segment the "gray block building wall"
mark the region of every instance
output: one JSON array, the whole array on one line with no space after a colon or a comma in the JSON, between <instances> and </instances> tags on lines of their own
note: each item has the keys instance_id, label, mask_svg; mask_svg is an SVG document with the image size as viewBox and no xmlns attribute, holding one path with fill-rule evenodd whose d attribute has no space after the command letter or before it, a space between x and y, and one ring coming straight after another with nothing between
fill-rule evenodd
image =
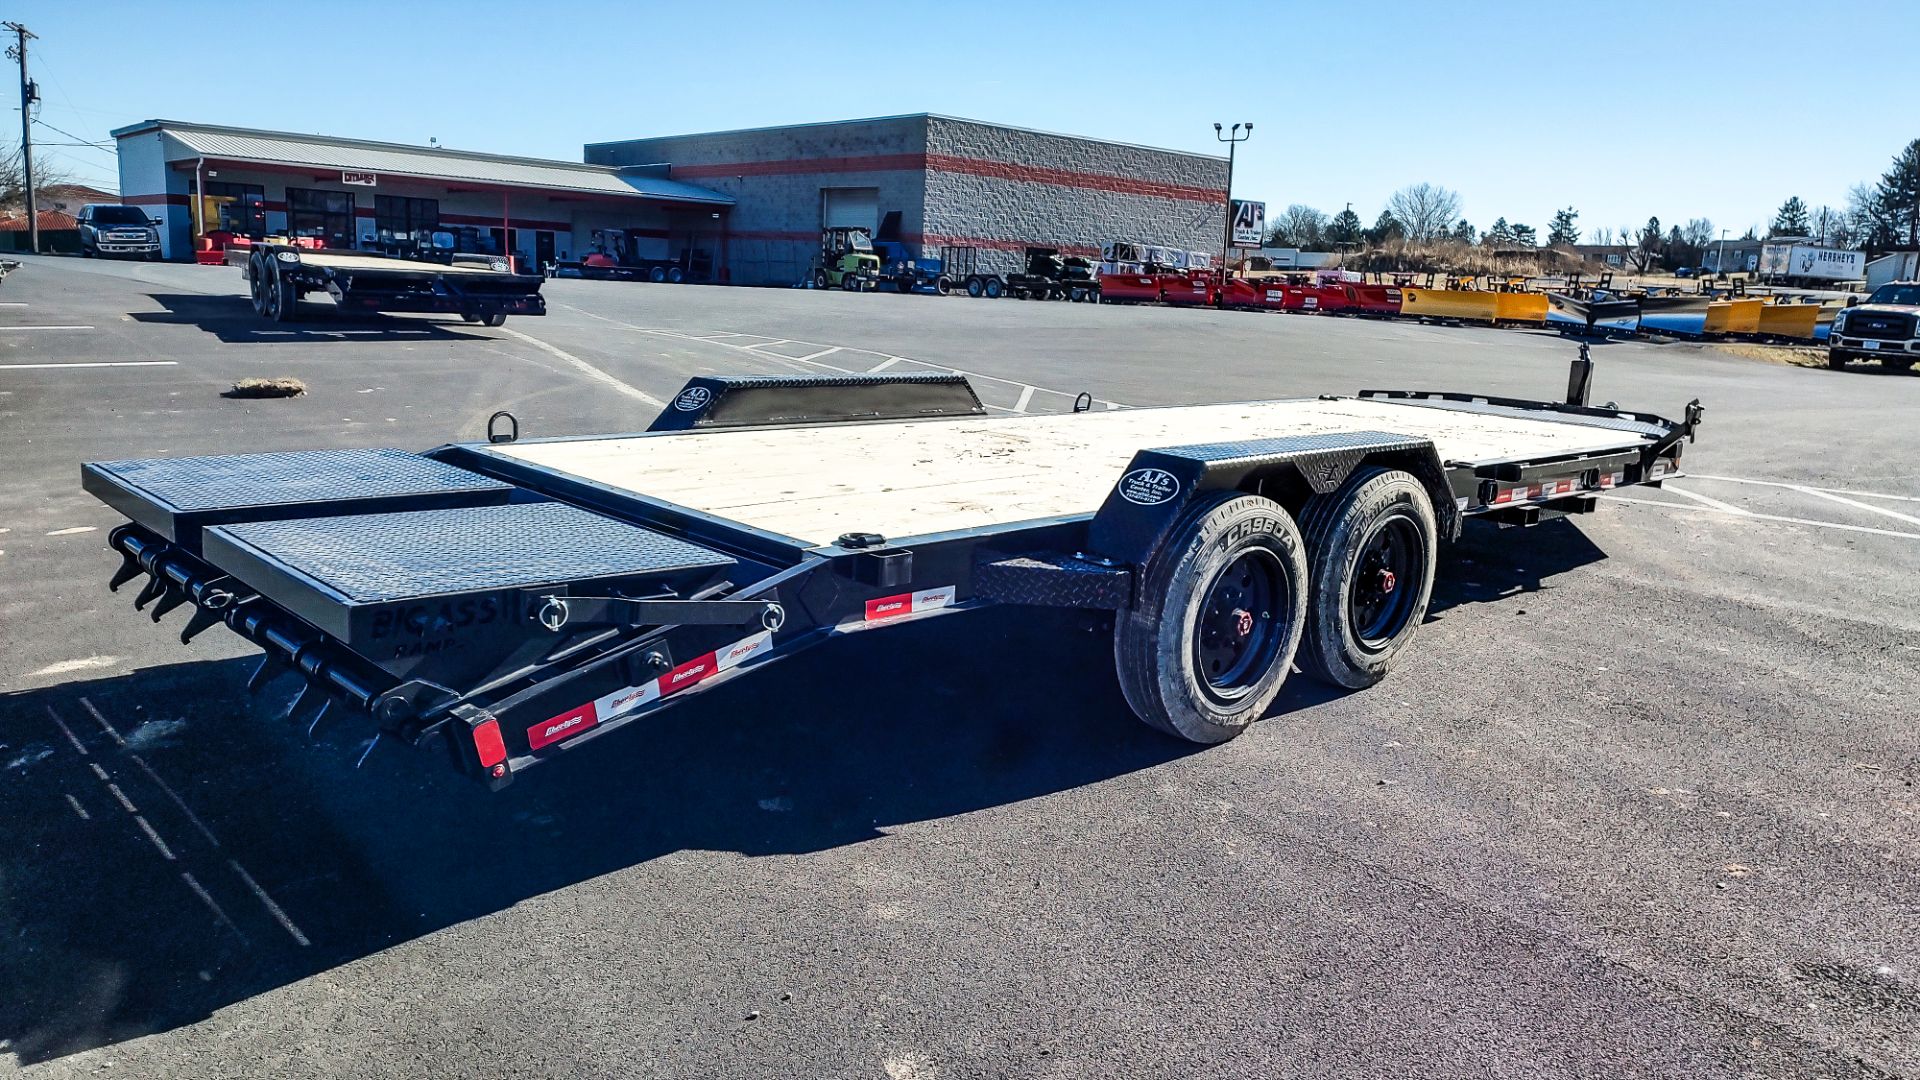
<instances>
[{"instance_id":1,"label":"gray block building wall","mask_svg":"<svg viewBox=\"0 0 1920 1080\"><path fill-rule=\"evenodd\" d=\"M1096 257L1102 244L1116 239L1217 253L1225 220L1226 159L1220 157L1045 133L943 116L916 115L588 144L584 160L607 165L670 164L670 176L729 194L738 200L728 223L730 280L743 284L792 283L803 279L814 258L826 213L870 212L875 225L897 210L902 239L926 256L938 256L947 245L973 247L981 269L1005 273L1021 268L1026 246L1052 247Z\"/></svg>"},{"instance_id":2,"label":"gray block building wall","mask_svg":"<svg viewBox=\"0 0 1920 1080\"><path fill-rule=\"evenodd\" d=\"M805 278L817 254L827 192L873 193L875 229L886 214L897 210L910 240L921 234L925 186L926 116L906 116L588 144L584 161L594 164L623 165L671 163L670 175L732 196L737 200L728 224L728 259L731 281L740 284L792 284Z\"/></svg>"},{"instance_id":3,"label":"gray block building wall","mask_svg":"<svg viewBox=\"0 0 1920 1080\"><path fill-rule=\"evenodd\" d=\"M1118 239L1216 253L1224 231L1227 166L1225 158L1015 128L935 115L928 118L926 240L929 246L951 243L977 246L982 264L1003 274L1021 268L1026 246L1047 246L1098 259L1101 245Z\"/></svg>"}]
</instances>

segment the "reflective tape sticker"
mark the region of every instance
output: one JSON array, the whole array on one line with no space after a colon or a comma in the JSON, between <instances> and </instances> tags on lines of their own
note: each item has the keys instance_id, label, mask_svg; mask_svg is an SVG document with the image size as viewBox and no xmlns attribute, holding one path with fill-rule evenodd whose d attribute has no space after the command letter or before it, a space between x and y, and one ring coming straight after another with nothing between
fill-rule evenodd
<instances>
[{"instance_id":1,"label":"reflective tape sticker","mask_svg":"<svg viewBox=\"0 0 1920 1080\"><path fill-rule=\"evenodd\" d=\"M528 730L528 741L531 748L537 750L595 727L601 722L594 703L590 702L535 725Z\"/></svg>"},{"instance_id":2,"label":"reflective tape sticker","mask_svg":"<svg viewBox=\"0 0 1920 1080\"><path fill-rule=\"evenodd\" d=\"M772 631L762 631L716 653L718 669L724 671L739 665L755 655L766 653L772 649Z\"/></svg>"},{"instance_id":3,"label":"reflective tape sticker","mask_svg":"<svg viewBox=\"0 0 1920 1080\"><path fill-rule=\"evenodd\" d=\"M865 622L872 623L943 608L955 603L958 590L953 585L909 593L896 594L867 601L865 605Z\"/></svg>"},{"instance_id":4,"label":"reflective tape sticker","mask_svg":"<svg viewBox=\"0 0 1920 1080\"><path fill-rule=\"evenodd\" d=\"M658 678L659 694L663 697L690 687L713 676L719 670L716 652L709 652L676 667Z\"/></svg>"},{"instance_id":5,"label":"reflective tape sticker","mask_svg":"<svg viewBox=\"0 0 1920 1080\"><path fill-rule=\"evenodd\" d=\"M753 657L770 653L773 647L772 631L760 631L729 646L702 655L679 665L662 675L639 685L625 687L528 729L529 746L535 750L574 736L629 713L669 695L688 688L744 663Z\"/></svg>"}]
</instances>

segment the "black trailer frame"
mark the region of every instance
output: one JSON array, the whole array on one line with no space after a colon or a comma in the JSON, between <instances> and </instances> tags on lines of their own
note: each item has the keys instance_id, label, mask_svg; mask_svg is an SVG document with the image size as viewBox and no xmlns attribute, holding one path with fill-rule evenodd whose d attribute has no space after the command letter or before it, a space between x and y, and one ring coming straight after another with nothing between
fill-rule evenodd
<instances>
[{"instance_id":1,"label":"black trailer frame","mask_svg":"<svg viewBox=\"0 0 1920 1080\"><path fill-rule=\"evenodd\" d=\"M506 257L493 258L488 267L428 262L341 251L313 250L286 243L264 242L254 245L244 267L255 312L276 322L296 321L299 316L299 301L312 292L326 292L342 310L362 312L409 312L458 314L467 321L499 326L508 315L546 315L546 305L541 293L543 275L511 273Z\"/></svg>"},{"instance_id":2,"label":"black trailer frame","mask_svg":"<svg viewBox=\"0 0 1920 1080\"><path fill-rule=\"evenodd\" d=\"M1229 496L1257 495L1293 517L1364 470L1395 469L1423 485L1445 541L1473 516L1515 526L1592 510L1603 491L1672 477L1701 417L1695 401L1682 421L1583 405L1418 391L1372 391L1322 402L1385 400L1416 407L1560 422L1619 432L1618 446L1522 460L1443 461L1427 438L1360 430L1137 450L1097 512L894 538L853 532L823 546L539 465L509 453L518 430L426 452L352 450L86 463L82 486L130 518L109 537L122 562L109 587L145 578L135 609L191 609L181 641L222 623L266 653L248 685L291 671L306 682L286 716L312 710L310 731L339 710L359 716L380 737L443 748L459 769L498 790L523 770L583 746L732 679L840 636L1002 603L1126 613L1142 602L1157 555L1182 535L1195 508ZM689 383L641 438L673 438L688 432L910 421L937 423L985 414L965 379L950 374L704 378ZM1577 363L1569 397L1580 401L1590 372ZM514 567L483 557L489 550L521 553Z\"/></svg>"}]
</instances>

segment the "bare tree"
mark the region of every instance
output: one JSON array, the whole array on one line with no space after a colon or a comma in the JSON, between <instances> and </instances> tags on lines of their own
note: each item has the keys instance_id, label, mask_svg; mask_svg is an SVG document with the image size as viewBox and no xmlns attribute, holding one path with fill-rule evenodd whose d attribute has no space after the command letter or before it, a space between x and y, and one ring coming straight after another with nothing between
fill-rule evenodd
<instances>
[{"instance_id":1,"label":"bare tree","mask_svg":"<svg viewBox=\"0 0 1920 1080\"><path fill-rule=\"evenodd\" d=\"M1409 240L1424 242L1446 234L1459 216L1460 198L1456 192L1433 184L1423 182L1399 189L1389 199L1388 210L1401 224Z\"/></svg>"},{"instance_id":2,"label":"bare tree","mask_svg":"<svg viewBox=\"0 0 1920 1080\"><path fill-rule=\"evenodd\" d=\"M1330 221L1326 214L1312 207L1301 204L1291 204L1274 221L1268 240L1272 246L1317 249L1323 246Z\"/></svg>"},{"instance_id":3,"label":"bare tree","mask_svg":"<svg viewBox=\"0 0 1920 1080\"><path fill-rule=\"evenodd\" d=\"M25 181L21 154L17 142L0 144L0 211L14 213L23 212L25 201ZM50 200L46 193L47 188L70 183L74 180L73 174L42 154L35 161L35 188L41 210L50 208Z\"/></svg>"},{"instance_id":4,"label":"bare tree","mask_svg":"<svg viewBox=\"0 0 1920 1080\"><path fill-rule=\"evenodd\" d=\"M1690 219L1679 227L1682 240L1687 247L1697 250L1703 249L1715 236L1713 224L1708 218Z\"/></svg>"},{"instance_id":5,"label":"bare tree","mask_svg":"<svg viewBox=\"0 0 1920 1080\"><path fill-rule=\"evenodd\" d=\"M1602 247L1611 247L1614 243L1614 231L1609 227L1602 227L1595 230L1592 235L1592 242L1596 245Z\"/></svg>"}]
</instances>

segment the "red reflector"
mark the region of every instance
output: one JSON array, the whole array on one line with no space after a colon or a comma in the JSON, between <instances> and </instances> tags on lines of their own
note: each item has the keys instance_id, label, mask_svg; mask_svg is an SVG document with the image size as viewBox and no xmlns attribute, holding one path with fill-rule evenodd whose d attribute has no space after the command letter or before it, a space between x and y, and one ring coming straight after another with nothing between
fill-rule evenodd
<instances>
[{"instance_id":1,"label":"red reflector","mask_svg":"<svg viewBox=\"0 0 1920 1080\"><path fill-rule=\"evenodd\" d=\"M505 761L507 756L502 735L497 720L489 719L471 729L481 768L488 769Z\"/></svg>"}]
</instances>

